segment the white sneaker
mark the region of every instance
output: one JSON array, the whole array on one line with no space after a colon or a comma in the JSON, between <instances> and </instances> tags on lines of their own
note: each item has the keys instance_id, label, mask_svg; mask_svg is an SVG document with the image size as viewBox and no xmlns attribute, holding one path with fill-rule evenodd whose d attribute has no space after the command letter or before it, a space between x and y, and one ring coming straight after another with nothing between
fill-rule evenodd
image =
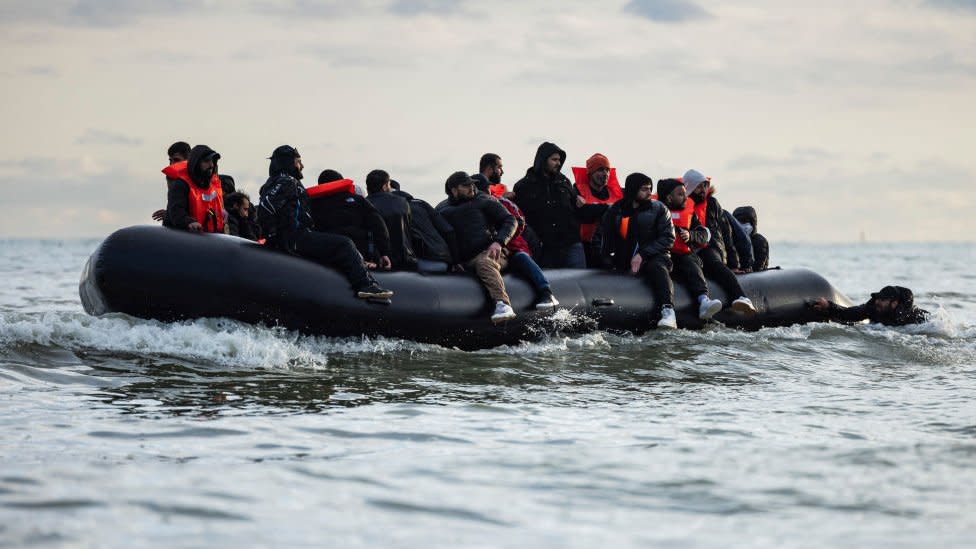
<instances>
[{"instance_id":1,"label":"white sneaker","mask_svg":"<svg viewBox=\"0 0 976 549\"><path fill-rule=\"evenodd\" d=\"M492 322L497 323L507 321L515 318L516 314L509 304L507 304L501 301L497 301L494 313L491 317Z\"/></svg>"},{"instance_id":2,"label":"white sneaker","mask_svg":"<svg viewBox=\"0 0 976 549\"><path fill-rule=\"evenodd\" d=\"M671 329L677 329L676 316L673 307L669 306L663 306L661 310L662 315L657 325L658 328Z\"/></svg>"},{"instance_id":3,"label":"white sneaker","mask_svg":"<svg viewBox=\"0 0 976 549\"><path fill-rule=\"evenodd\" d=\"M756 314L757 310L749 298L744 296L742 296L732 302L731 307L735 312L750 315Z\"/></svg>"},{"instance_id":4,"label":"white sneaker","mask_svg":"<svg viewBox=\"0 0 976 549\"><path fill-rule=\"evenodd\" d=\"M550 290L545 290L542 297L535 305L536 309L548 310L556 308L559 304L558 300L557 300Z\"/></svg>"},{"instance_id":5,"label":"white sneaker","mask_svg":"<svg viewBox=\"0 0 976 549\"><path fill-rule=\"evenodd\" d=\"M722 309L722 302L718 300L705 297L705 299L701 301L699 309L699 318L703 320L708 320L714 315Z\"/></svg>"}]
</instances>

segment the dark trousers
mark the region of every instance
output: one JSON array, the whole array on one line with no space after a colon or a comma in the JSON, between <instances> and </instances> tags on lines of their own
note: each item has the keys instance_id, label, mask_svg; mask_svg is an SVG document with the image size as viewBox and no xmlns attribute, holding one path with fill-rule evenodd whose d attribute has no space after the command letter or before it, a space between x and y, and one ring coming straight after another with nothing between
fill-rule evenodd
<instances>
[{"instance_id":1,"label":"dark trousers","mask_svg":"<svg viewBox=\"0 0 976 549\"><path fill-rule=\"evenodd\" d=\"M373 283L373 279L363 265L363 260L352 240L345 236L327 233L311 231L302 231L295 236L295 252L300 256L325 266L334 268L343 273L356 291Z\"/></svg>"},{"instance_id":2,"label":"dark trousers","mask_svg":"<svg viewBox=\"0 0 976 549\"><path fill-rule=\"evenodd\" d=\"M674 298L674 290L672 281L669 273L672 267L671 261L669 257L663 254L659 254L643 261L640 270L640 275L651 287L659 306L673 306Z\"/></svg>"},{"instance_id":3,"label":"dark trousers","mask_svg":"<svg viewBox=\"0 0 976 549\"><path fill-rule=\"evenodd\" d=\"M672 273L672 277L677 281L685 285L693 300L697 300L700 295L704 294L708 295L708 290L702 267L702 263L698 256L694 253L686 254L679 254L675 253L672 257L673 266Z\"/></svg>"},{"instance_id":4,"label":"dark trousers","mask_svg":"<svg viewBox=\"0 0 976 549\"><path fill-rule=\"evenodd\" d=\"M536 259L537 264L544 269L553 268L568 268L581 269L586 268L586 259L583 245L580 241L576 243L567 245L560 247L547 247L544 243L540 255Z\"/></svg>"},{"instance_id":5,"label":"dark trousers","mask_svg":"<svg viewBox=\"0 0 976 549\"><path fill-rule=\"evenodd\" d=\"M718 283L722 288L733 300L745 295L740 285L736 276L727 266L722 260L720 254L714 249L709 247L699 251L698 254L701 260L703 272L705 276Z\"/></svg>"},{"instance_id":6,"label":"dark trousers","mask_svg":"<svg viewBox=\"0 0 976 549\"><path fill-rule=\"evenodd\" d=\"M550 285L542 270L529 254L522 252L514 252L508 259L510 269L529 281L537 291L548 289Z\"/></svg>"}]
</instances>

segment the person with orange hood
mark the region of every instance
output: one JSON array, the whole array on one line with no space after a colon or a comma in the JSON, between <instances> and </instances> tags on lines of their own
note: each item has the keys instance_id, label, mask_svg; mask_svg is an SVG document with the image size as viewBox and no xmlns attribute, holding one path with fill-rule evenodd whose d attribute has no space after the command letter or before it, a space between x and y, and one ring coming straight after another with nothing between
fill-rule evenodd
<instances>
[{"instance_id":1,"label":"person with orange hood","mask_svg":"<svg viewBox=\"0 0 976 549\"><path fill-rule=\"evenodd\" d=\"M616 169L611 167L609 159L601 153L596 153L587 160L585 167L572 167L575 180L575 186L578 192L578 205L582 207L589 205L587 217L601 218L608 208L623 197L623 192L617 178ZM599 223L580 223L580 238L585 248L587 268L598 268L601 264L600 250L594 248L591 244L593 235Z\"/></svg>"}]
</instances>

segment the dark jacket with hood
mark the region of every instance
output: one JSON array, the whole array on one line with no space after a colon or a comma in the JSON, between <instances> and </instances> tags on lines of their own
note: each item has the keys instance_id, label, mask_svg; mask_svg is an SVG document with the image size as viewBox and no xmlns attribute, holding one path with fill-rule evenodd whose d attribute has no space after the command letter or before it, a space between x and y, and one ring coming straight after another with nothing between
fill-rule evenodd
<instances>
[{"instance_id":1,"label":"dark jacket with hood","mask_svg":"<svg viewBox=\"0 0 976 549\"><path fill-rule=\"evenodd\" d=\"M750 206L743 206L735 209L733 215L740 223L750 225L749 235L752 244L754 257L753 268L754 271L762 271L768 269L769 254L769 245L767 240L762 234L758 233L757 226L758 222L756 210Z\"/></svg>"},{"instance_id":2,"label":"dark jacket with hood","mask_svg":"<svg viewBox=\"0 0 976 549\"><path fill-rule=\"evenodd\" d=\"M913 294L910 289L898 286L886 286L880 292L874 293L869 301L861 305L850 307L843 307L832 302L828 302L828 309L821 313L826 319L850 324L867 320L871 323L878 323L888 326L902 326L912 324L920 324L928 321L929 312L915 307ZM896 299L900 302L893 312L883 314L877 311L874 301L879 298Z\"/></svg>"},{"instance_id":3,"label":"dark jacket with hood","mask_svg":"<svg viewBox=\"0 0 976 549\"><path fill-rule=\"evenodd\" d=\"M429 203L415 198L408 193L399 190L394 192L397 196L401 196L409 202L411 210L411 221L413 250L418 258L433 261L440 261L450 264L455 264L457 255L457 243L454 229Z\"/></svg>"},{"instance_id":4,"label":"dark jacket with hood","mask_svg":"<svg viewBox=\"0 0 976 549\"><path fill-rule=\"evenodd\" d=\"M262 232L268 241L266 245L290 252L294 252L296 236L301 232L313 230L314 222L311 215L307 193L300 181L302 174L294 167L294 159L298 154L297 150L283 145L274 151L269 166L269 178L261 188L258 206L258 217Z\"/></svg>"},{"instance_id":5,"label":"dark jacket with hood","mask_svg":"<svg viewBox=\"0 0 976 549\"><path fill-rule=\"evenodd\" d=\"M639 253L645 261L659 255L664 255L670 260L670 251L674 243L675 235L670 211L661 201L651 200L639 202L635 208L633 204L637 189L651 180L641 174L641 178L633 178L634 173L628 178L624 193L624 198L616 202L606 210L593 236L592 245L598 248L605 267L628 272L633 256ZM620 229L623 218L629 218L626 235L621 235Z\"/></svg>"},{"instance_id":6,"label":"dark jacket with hood","mask_svg":"<svg viewBox=\"0 0 976 549\"><path fill-rule=\"evenodd\" d=\"M454 229L456 235L458 251L457 263L465 263L487 249L493 242L497 242L504 248L515 233L517 223L515 218L499 203L483 193L478 192L472 199L460 199L452 198L438 206L437 210Z\"/></svg>"},{"instance_id":7,"label":"dark jacket with hood","mask_svg":"<svg viewBox=\"0 0 976 549\"><path fill-rule=\"evenodd\" d=\"M227 222L226 224L229 234L253 241L257 241L260 237L260 228L250 216L241 218L236 211L228 210Z\"/></svg>"},{"instance_id":8,"label":"dark jacket with hood","mask_svg":"<svg viewBox=\"0 0 976 549\"><path fill-rule=\"evenodd\" d=\"M562 248L580 242L579 226L581 222L586 223L597 222L605 209L605 205L593 204L578 208L576 204L577 192L574 186L563 173L550 174L546 170L546 162L551 155L557 153L565 164L566 153L554 143L545 142L538 147L533 166L527 170L526 175L513 186L515 204L523 211L527 223L541 242L543 247Z\"/></svg>"},{"instance_id":9,"label":"dark jacket with hood","mask_svg":"<svg viewBox=\"0 0 976 549\"><path fill-rule=\"evenodd\" d=\"M723 210L723 215L730 228L730 232L736 253L729 256L728 261L735 261L735 264L727 264L732 269L740 269L744 271L749 271L753 269L754 259L754 253L751 238L744 228L734 217L728 210Z\"/></svg>"},{"instance_id":10,"label":"dark jacket with hood","mask_svg":"<svg viewBox=\"0 0 976 549\"><path fill-rule=\"evenodd\" d=\"M167 206L163 224L165 226L183 230L187 229L190 224L197 221L189 213L189 188L187 183L181 179L175 179L167 178ZM203 189L209 188L211 181L211 174L204 174L200 173L199 165L204 159L216 156L219 160L219 154L206 145L198 145L192 148L187 161L187 170L193 183ZM215 172L217 168L215 160L214 165Z\"/></svg>"},{"instance_id":11,"label":"dark jacket with hood","mask_svg":"<svg viewBox=\"0 0 976 549\"><path fill-rule=\"evenodd\" d=\"M706 216L705 225L711 233L711 240L709 244L709 248L715 249L724 263L732 268L738 268L739 264L737 251L734 245L734 240L731 227L724 214L724 210L710 189L702 200L707 200Z\"/></svg>"},{"instance_id":12,"label":"dark jacket with hood","mask_svg":"<svg viewBox=\"0 0 976 549\"><path fill-rule=\"evenodd\" d=\"M309 206L316 231L326 232L345 236L351 239L364 258L375 261L381 256L387 256L392 258L389 232L382 216L369 200L357 194L342 192L329 195L309 198Z\"/></svg>"},{"instance_id":13,"label":"dark jacket with hood","mask_svg":"<svg viewBox=\"0 0 976 549\"><path fill-rule=\"evenodd\" d=\"M368 195L367 199L381 215L389 234L390 248L389 256L394 270L415 270L417 266L417 259L412 246L412 214L410 205L407 200L390 192L376 192Z\"/></svg>"}]
</instances>

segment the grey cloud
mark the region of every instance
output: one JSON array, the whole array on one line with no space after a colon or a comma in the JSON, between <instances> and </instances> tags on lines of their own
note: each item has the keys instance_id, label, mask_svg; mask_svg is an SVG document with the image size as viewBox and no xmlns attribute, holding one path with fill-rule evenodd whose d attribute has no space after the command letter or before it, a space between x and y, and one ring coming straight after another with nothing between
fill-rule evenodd
<instances>
[{"instance_id":1,"label":"grey cloud","mask_svg":"<svg viewBox=\"0 0 976 549\"><path fill-rule=\"evenodd\" d=\"M694 20L707 19L713 16L699 5L687 0L632 0L623 7L624 12L648 19L659 23L680 23Z\"/></svg>"},{"instance_id":2,"label":"grey cloud","mask_svg":"<svg viewBox=\"0 0 976 549\"><path fill-rule=\"evenodd\" d=\"M812 147L807 148L796 147L786 156L776 156L749 154L738 157L730 161L726 167L731 170L745 170L787 167L796 167L836 160L842 157L837 153L820 148Z\"/></svg>"},{"instance_id":3,"label":"grey cloud","mask_svg":"<svg viewBox=\"0 0 976 549\"><path fill-rule=\"evenodd\" d=\"M167 2L143 0L52 0L45 2L31 3L25 2L9 3L0 8L0 21L6 23L29 22L38 22L53 23L68 26L95 27L112 27L122 25L145 16L176 13L204 8L203 0L171 0Z\"/></svg>"},{"instance_id":4,"label":"grey cloud","mask_svg":"<svg viewBox=\"0 0 976 549\"><path fill-rule=\"evenodd\" d=\"M936 8L954 11L961 11L970 12L976 15L976 0L925 0L924 5L930 6Z\"/></svg>"},{"instance_id":5,"label":"grey cloud","mask_svg":"<svg viewBox=\"0 0 976 549\"><path fill-rule=\"evenodd\" d=\"M20 73L27 76L50 77L58 76L61 74L54 66L33 66L25 67L19 71Z\"/></svg>"},{"instance_id":6,"label":"grey cloud","mask_svg":"<svg viewBox=\"0 0 976 549\"><path fill-rule=\"evenodd\" d=\"M142 138L133 137L114 132L96 129L89 129L76 140L76 144L85 145L100 145L123 146L137 146L143 143Z\"/></svg>"},{"instance_id":7,"label":"grey cloud","mask_svg":"<svg viewBox=\"0 0 976 549\"><path fill-rule=\"evenodd\" d=\"M460 12L463 7L463 3L458 0L394 0L388 9L392 14L403 16L411 16L431 14L436 15L452 15Z\"/></svg>"}]
</instances>

